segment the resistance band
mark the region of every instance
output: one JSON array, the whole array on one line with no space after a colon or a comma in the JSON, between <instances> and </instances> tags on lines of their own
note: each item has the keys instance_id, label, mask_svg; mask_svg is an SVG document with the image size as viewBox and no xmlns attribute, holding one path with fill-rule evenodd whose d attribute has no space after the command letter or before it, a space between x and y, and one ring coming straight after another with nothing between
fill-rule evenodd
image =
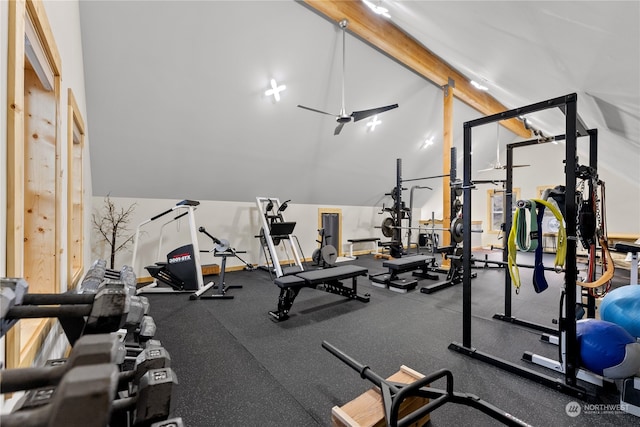
<instances>
[{"instance_id":1,"label":"resistance band","mask_svg":"<svg viewBox=\"0 0 640 427\"><path fill-rule=\"evenodd\" d=\"M516 244L518 248L523 251L534 251L537 249L539 241L538 236L539 227L536 215L536 203L532 201L519 201L518 204L517 211L519 211L518 215L514 217L514 223L516 223ZM528 217L523 213L527 211L529 212Z\"/></svg>"},{"instance_id":2,"label":"resistance band","mask_svg":"<svg viewBox=\"0 0 640 427\"><path fill-rule=\"evenodd\" d=\"M554 264L556 272L560 272L564 266L566 256L567 244L566 230L564 226L564 220L559 210L552 204L544 200L536 199L532 199L528 201L517 202L523 207L527 206L531 207L539 205L539 209L533 222L537 225L538 232L536 235L537 242L535 258L534 273L534 289L539 293L548 287L544 274L544 266L542 262L542 237L541 226L545 208L548 208L559 222L559 229L557 234L556 253ZM519 269L516 262L517 253L516 236L522 232L516 229L524 222L519 218L523 210L517 209L513 218L514 225L511 229L507 243L508 249L508 269L517 294L521 285L521 281L519 273Z\"/></svg>"}]
</instances>

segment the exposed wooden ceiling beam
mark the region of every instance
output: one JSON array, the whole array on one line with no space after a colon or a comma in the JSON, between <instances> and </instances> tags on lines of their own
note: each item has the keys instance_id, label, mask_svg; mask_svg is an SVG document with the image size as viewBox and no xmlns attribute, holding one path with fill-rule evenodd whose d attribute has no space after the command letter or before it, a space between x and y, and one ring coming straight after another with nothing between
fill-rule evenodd
<instances>
[{"instance_id":1,"label":"exposed wooden ceiling beam","mask_svg":"<svg viewBox=\"0 0 640 427\"><path fill-rule=\"evenodd\" d=\"M301 2L330 20L337 23L343 19L349 20L348 31L425 78L437 85L445 86L451 78L455 83L454 96L485 115L492 115L509 109L486 92L478 90L471 85L470 80L452 67L398 27L383 17L375 14L360 0L351 1L337 0L302 0ZM523 123L514 118L500 123L505 127L521 137L530 138L532 133L524 127Z\"/></svg>"}]
</instances>

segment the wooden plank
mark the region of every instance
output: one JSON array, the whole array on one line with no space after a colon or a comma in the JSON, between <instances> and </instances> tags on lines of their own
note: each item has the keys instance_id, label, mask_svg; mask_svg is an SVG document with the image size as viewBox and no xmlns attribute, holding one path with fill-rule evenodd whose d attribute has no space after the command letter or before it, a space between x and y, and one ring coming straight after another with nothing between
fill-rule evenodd
<instances>
[{"instance_id":1,"label":"wooden plank","mask_svg":"<svg viewBox=\"0 0 640 427\"><path fill-rule=\"evenodd\" d=\"M67 222L67 277L67 289L74 288L78 283L83 273L84 235L84 225L83 218L84 206L83 163L84 139L85 130L83 118L79 111L75 97L70 87L68 91L67 124Z\"/></svg>"},{"instance_id":2,"label":"wooden plank","mask_svg":"<svg viewBox=\"0 0 640 427\"><path fill-rule=\"evenodd\" d=\"M24 163L25 167L24 200L24 277L30 285L29 293L56 292L56 262L57 258L56 233L57 228L56 215L56 168L56 111L54 94L43 88L38 78L33 70L25 69L25 111L30 112L25 118L25 132Z\"/></svg>"},{"instance_id":3,"label":"wooden plank","mask_svg":"<svg viewBox=\"0 0 640 427\"><path fill-rule=\"evenodd\" d=\"M6 240L7 238L6 272L9 277L23 277L23 262L24 246L23 242L24 190L24 63L25 4L23 0L9 1L8 8L9 17L8 34L7 90L8 109L7 114L7 221ZM5 359L7 368L14 368L19 366L20 358L20 321L6 335Z\"/></svg>"},{"instance_id":4,"label":"wooden plank","mask_svg":"<svg viewBox=\"0 0 640 427\"><path fill-rule=\"evenodd\" d=\"M450 78L456 82L456 97L485 115L495 114L509 109L486 92L478 90L471 85L470 80L413 38L391 22L383 17L375 14L361 1L328 0L303 0L301 3L316 11L330 20L336 23L346 18L349 22L348 31L425 78L439 86L447 85ZM531 132L524 128L523 123L514 118L500 123L520 137L531 138Z\"/></svg>"},{"instance_id":5,"label":"wooden plank","mask_svg":"<svg viewBox=\"0 0 640 427\"><path fill-rule=\"evenodd\" d=\"M453 110L454 106L453 99L455 91L455 85L453 81L449 81L444 88L443 113L443 161L442 166L443 170L443 174L449 174L451 165L451 148L453 145ZM450 176L445 176L442 183L443 205L443 214L442 227L448 229L451 223L451 205ZM444 232L442 235L442 246L448 246L452 243L450 233ZM442 263L447 268L450 264L450 260L445 258Z\"/></svg>"},{"instance_id":6,"label":"wooden plank","mask_svg":"<svg viewBox=\"0 0 640 427\"><path fill-rule=\"evenodd\" d=\"M387 425L385 420L384 409L382 398L379 388L375 387L370 389L353 400L340 407L336 407L332 408L332 425L336 427L383 427ZM425 376L420 373L403 365L399 371L387 378L390 381L406 384L409 384ZM429 402L428 398L407 398L400 407L399 414L400 418L420 408ZM428 414L410 426L415 427L425 425L429 420L430 416Z\"/></svg>"}]
</instances>

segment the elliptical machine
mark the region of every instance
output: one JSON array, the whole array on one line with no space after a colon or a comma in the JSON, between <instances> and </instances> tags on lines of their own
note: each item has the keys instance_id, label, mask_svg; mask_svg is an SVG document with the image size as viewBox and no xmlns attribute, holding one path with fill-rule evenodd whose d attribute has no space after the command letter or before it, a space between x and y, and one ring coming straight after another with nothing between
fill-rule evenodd
<instances>
[{"instance_id":1,"label":"elliptical machine","mask_svg":"<svg viewBox=\"0 0 640 427\"><path fill-rule=\"evenodd\" d=\"M139 289L136 293L192 293L195 299L213 286L213 281L205 284L203 279L195 223L195 209L199 205L199 201L185 199L179 202L173 207L142 222L137 226L134 238L134 245L131 265L135 272L140 236L145 225L152 223L169 214L177 213L177 215L162 225L158 241L158 250L156 259L160 259L162 247L164 227L186 216L188 217L190 243L175 249L166 255L167 262L159 262L144 267L155 280L150 284Z\"/></svg>"}]
</instances>

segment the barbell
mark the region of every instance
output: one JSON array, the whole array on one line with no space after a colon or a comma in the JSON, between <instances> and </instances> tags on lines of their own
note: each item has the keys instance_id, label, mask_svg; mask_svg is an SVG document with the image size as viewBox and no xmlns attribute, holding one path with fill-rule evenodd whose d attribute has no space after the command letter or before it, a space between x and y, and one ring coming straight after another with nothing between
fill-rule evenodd
<instances>
[{"instance_id":1,"label":"barbell","mask_svg":"<svg viewBox=\"0 0 640 427\"><path fill-rule=\"evenodd\" d=\"M463 239L463 223L462 218L457 217L452 222L450 228L420 227L406 227L397 225L394 219L390 217L386 217L382 222L380 226L374 226L374 228L379 228L384 236L389 238L393 237L394 230L399 229L401 230L406 229L415 229L429 231L443 231L450 232L452 240L457 243L461 243ZM481 230L471 230L471 232L484 232Z\"/></svg>"}]
</instances>

